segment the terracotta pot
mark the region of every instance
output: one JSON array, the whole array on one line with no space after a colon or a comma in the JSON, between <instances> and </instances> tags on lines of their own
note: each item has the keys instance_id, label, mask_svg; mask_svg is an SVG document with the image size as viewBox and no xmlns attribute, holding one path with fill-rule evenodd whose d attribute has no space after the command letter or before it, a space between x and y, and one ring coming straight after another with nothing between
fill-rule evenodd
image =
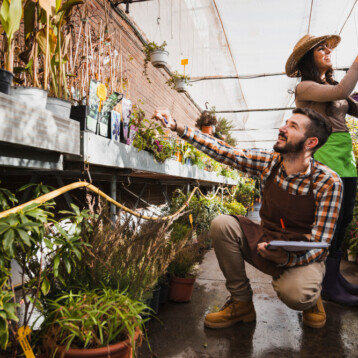
<instances>
[{"instance_id":1,"label":"terracotta pot","mask_svg":"<svg viewBox=\"0 0 358 358\"><path fill-rule=\"evenodd\" d=\"M202 126L201 129L202 132L207 134L212 135L213 131L213 127L211 125L209 126Z\"/></svg>"},{"instance_id":2,"label":"terracotta pot","mask_svg":"<svg viewBox=\"0 0 358 358\"><path fill-rule=\"evenodd\" d=\"M127 340L114 344L105 347L89 349L70 349L66 351L65 347L59 346L55 356L59 358L71 358L84 357L107 358L109 357L114 358L132 358L133 352L129 337ZM134 338L137 343L141 333L139 329L137 329Z\"/></svg>"},{"instance_id":3,"label":"terracotta pot","mask_svg":"<svg viewBox=\"0 0 358 358\"><path fill-rule=\"evenodd\" d=\"M169 296L169 299L175 302L187 302L191 300L191 299L193 288L196 278L184 278L172 277Z\"/></svg>"}]
</instances>

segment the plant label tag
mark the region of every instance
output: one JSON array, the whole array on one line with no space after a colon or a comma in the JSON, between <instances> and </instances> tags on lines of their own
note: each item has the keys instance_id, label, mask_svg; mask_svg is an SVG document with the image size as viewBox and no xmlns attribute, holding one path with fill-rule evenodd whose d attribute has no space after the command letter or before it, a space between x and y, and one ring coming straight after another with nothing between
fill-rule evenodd
<instances>
[{"instance_id":1,"label":"plant label tag","mask_svg":"<svg viewBox=\"0 0 358 358\"><path fill-rule=\"evenodd\" d=\"M189 221L192 228L193 228L193 218L192 214L189 214Z\"/></svg>"},{"instance_id":2,"label":"plant label tag","mask_svg":"<svg viewBox=\"0 0 358 358\"><path fill-rule=\"evenodd\" d=\"M21 326L18 330L18 340L25 354L26 358L35 358L34 354L26 336L31 333L31 330L29 326Z\"/></svg>"}]
</instances>

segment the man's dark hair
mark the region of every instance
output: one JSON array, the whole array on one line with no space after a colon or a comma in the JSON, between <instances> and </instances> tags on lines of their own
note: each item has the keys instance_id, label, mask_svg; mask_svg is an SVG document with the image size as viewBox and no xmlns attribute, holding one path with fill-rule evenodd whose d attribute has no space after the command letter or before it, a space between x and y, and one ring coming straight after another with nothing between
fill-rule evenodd
<instances>
[{"instance_id":1,"label":"man's dark hair","mask_svg":"<svg viewBox=\"0 0 358 358\"><path fill-rule=\"evenodd\" d=\"M309 108L297 108L293 110L293 114L301 114L306 116L310 119L310 123L306 130L306 134L305 132L307 138L312 137L318 137L318 143L316 147L312 149L314 153L318 149L325 144L329 136L332 132L332 127L329 121L322 115L316 111Z\"/></svg>"}]
</instances>

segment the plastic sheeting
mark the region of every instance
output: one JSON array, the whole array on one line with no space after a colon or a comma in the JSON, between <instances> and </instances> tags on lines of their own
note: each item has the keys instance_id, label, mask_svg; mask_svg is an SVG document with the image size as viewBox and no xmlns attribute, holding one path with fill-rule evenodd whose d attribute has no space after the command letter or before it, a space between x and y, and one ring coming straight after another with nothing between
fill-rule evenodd
<instances>
[{"instance_id":1,"label":"plastic sheeting","mask_svg":"<svg viewBox=\"0 0 358 358\"><path fill-rule=\"evenodd\" d=\"M294 107L294 97L292 92L298 80L288 78L284 73L286 61L297 41L308 32L317 36L325 34L341 34L342 42L332 54L334 68L348 68L356 56L358 40L358 6L355 6L356 0L183 0L152 0L130 4L130 16L150 41L154 41L160 44L165 40L168 45L170 70L182 73L181 58L188 58L189 63L184 70L193 80L188 92L201 108L215 106L218 115L231 120L235 127L233 134L240 141L240 147L251 148L271 148L277 137L277 129L290 115L291 111L280 110L259 112L223 113L219 112ZM194 80L209 76L215 77L238 77L227 79ZM335 76L338 80L344 75L344 71L337 71Z\"/></svg>"}]
</instances>

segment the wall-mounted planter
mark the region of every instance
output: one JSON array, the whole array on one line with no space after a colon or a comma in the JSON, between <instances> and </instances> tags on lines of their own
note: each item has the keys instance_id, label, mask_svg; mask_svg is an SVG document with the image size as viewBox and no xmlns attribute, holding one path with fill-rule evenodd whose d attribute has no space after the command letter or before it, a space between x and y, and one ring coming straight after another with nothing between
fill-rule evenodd
<instances>
[{"instance_id":1,"label":"wall-mounted planter","mask_svg":"<svg viewBox=\"0 0 358 358\"><path fill-rule=\"evenodd\" d=\"M46 109L59 116L66 119L70 118L71 108L72 104L71 101L66 100L53 97L48 97L47 100Z\"/></svg>"},{"instance_id":2,"label":"wall-mounted planter","mask_svg":"<svg viewBox=\"0 0 358 358\"><path fill-rule=\"evenodd\" d=\"M156 50L152 52L151 51L150 59L151 57L151 62L153 66L158 68L162 68L167 65L169 52L168 52L164 50Z\"/></svg>"},{"instance_id":3,"label":"wall-mounted planter","mask_svg":"<svg viewBox=\"0 0 358 358\"><path fill-rule=\"evenodd\" d=\"M34 87L25 87L18 86L14 87L11 87L10 91L10 95L17 101L29 106L35 107L38 109L44 109L46 108L48 92L42 89Z\"/></svg>"},{"instance_id":4,"label":"wall-mounted planter","mask_svg":"<svg viewBox=\"0 0 358 358\"><path fill-rule=\"evenodd\" d=\"M186 92L187 90L188 85L187 84L184 79L179 79L175 84L175 90L178 92Z\"/></svg>"},{"instance_id":5,"label":"wall-mounted planter","mask_svg":"<svg viewBox=\"0 0 358 358\"><path fill-rule=\"evenodd\" d=\"M13 73L3 69L0 69L0 92L6 94L10 94L10 90L12 82L14 76Z\"/></svg>"}]
</instances>

